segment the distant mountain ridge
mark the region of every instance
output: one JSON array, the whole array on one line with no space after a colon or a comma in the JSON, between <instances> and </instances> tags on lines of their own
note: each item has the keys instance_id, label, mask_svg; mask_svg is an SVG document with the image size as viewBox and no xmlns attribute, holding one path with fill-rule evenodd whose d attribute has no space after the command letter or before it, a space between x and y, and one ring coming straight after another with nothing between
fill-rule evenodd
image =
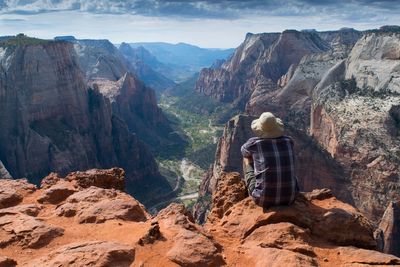
<instances>
[{"instance_id":1,"label":"distant mountain ridge","mask_svg":"<svg viewBox=\"0 0 400 267\"><path fill-rule=\"evenodd\" d=\"M161 92L174 86L175 86L175 82L168 78L164 75L162 73L168 74L172 70L164 64L158 61L156 57L143 47L132 48L128 43L122 43L118 49L119 51L132 66L133 70L141 80L145 82L149 86L155 89L156 91Z\"/></svg>"},{"instance_id":2,"label":"distant mountain ridge","mask_svg":"<svg viewBox=\"0 0 400 267\"><path fill-rule=\"evenodd\" d=\"M235 49L220 49L200 48L200 47L184 43L173 44L160 42L143 42L139 43L128 43L134 48L143 47L156 57L158 61L164 64L171 69L170 71L160 72L166 76L171 78L175 81L183 81L202 69L202 68L211 66L216 60L224 60L231 56L234 50Z\"/></svg>"}]
</instances>

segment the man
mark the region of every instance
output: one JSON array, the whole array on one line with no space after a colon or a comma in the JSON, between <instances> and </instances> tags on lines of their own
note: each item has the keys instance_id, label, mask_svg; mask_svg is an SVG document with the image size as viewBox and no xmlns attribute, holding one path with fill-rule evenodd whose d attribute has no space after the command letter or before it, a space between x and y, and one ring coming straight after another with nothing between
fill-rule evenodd
<instances>
[{"instance_id":1,"label":"man","mask_svg":"<svg viewBox=\"0 0 400 267\"><path fill-rule=\"evenodd\" d=\"M257 119L252 122L251 127L256 137L251 138L241 147L241 151L244 158L243 162L244 167L245 181L250 195L259 206L268 207L275 205L290 205L295 199L298 191L297 179L295 173L295 160L293 146L293 140L289 137L284 135L284 126L281 120L269 112L265 112Z\"/></svg>"}]
</instances>

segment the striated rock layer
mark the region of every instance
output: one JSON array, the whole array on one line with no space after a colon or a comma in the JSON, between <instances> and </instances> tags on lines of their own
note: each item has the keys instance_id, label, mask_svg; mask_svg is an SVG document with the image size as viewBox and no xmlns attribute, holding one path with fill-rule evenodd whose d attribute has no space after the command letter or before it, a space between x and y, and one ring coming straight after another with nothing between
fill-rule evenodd
<instances>
[{"instance_id":1,"label":"striated rock layer","mask_svg":"<svg viewBox=\"0 0 400 267\"><path fill-rule=\"evenodd\" d=\"M400 258L375 251L378 242L374 239L374 225L353 207L337 200L328 189L316 190L312 192L301 194L291 207L276 207L265 210L257 206L246 195L246 191L238 173L222 173L212 197L212 208L206 226L197 225L190 213L180 204L172 204L152 217L138 201L121 191L121 182L124 178L123 170L115 168L108 170L94 170L72 173L63 178L51 173L43 182L40 189L19 180L0 180L0 187L7 192L20 187L21 201L7 208L0 208L0 266L130 266L347 266L400 265ZM47 202L37 203L41 197L61 185L74 190L70 195L58 200L57 204Z\"/></svg>"},{"instance_id":2,"label":"striated rock layer","mask_svg":"<svg viewBox=\"0 0 400 267\"><path fill-rule=\"evenodd\" d=\"M144 200L146 195L156 192L168 192L170 188L166 180L159 174L155 160L145 146L135 135L130 133L125 123L119 118L112 114L110 102L98 90L87 87L72 44L64 42L52 42L45 41L36 45L29 44L13 45L1 44L0 50L0 160L13 178L26 177L37 184L43 176L51 172L56 172L64 175L71 171L89 169L95 167L110 167L117 166L124 167L127 173L127 187L129 192Z\"/></svg>"}]
</instances>

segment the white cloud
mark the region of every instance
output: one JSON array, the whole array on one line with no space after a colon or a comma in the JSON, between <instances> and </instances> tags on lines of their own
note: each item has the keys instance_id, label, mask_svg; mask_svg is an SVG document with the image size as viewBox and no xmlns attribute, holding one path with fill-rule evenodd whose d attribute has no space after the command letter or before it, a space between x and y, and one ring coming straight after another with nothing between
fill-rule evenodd
<instances>
[{"instance_id":1,"label":"white cloud","mask_svg":"<svg viewBox=\"0 0 400 267\"><path fill-rule=\"evenodd\" d=\"M160 0L148 0L149 5L136 6L145 0L131 0L127 1L113 0L108 1L102 0L8 0L4 1L0 0L0 6L8 5L8 11L2 8L0 12L0 35L8 35L23 32L29 35L42 38L52 38L58 35L74 35L80 38L106 38L116 43L124 41L133 42L145 41L184 42L190 43L205 47L235 47L239 45L247 32L263 32L282 31L286 29L304 29L315 28L319 30L333 30L343 27L353 27L360 30L379 27L385 24L399 24L399 14L395 7L390 11L377 13L376 8L366 5L362 7L355 1L350 1L345 11L340 5L311 5L297 0L286 6L276 5L276 1L269 4L275 9L267 11L244 8L242 17L199 18L184 16L151 16L144 11L152 8L151 4L158 4ZM211 6L208 1L190 1L195 8L202 9L207 14ZM163 4L163 13L179 12L173 9L167 10ZM138 13L147 15L139 15L125 10L134 10ZM227 12L234 12L234 7L228 8ZM52 12L47 12L54 9L62 11ZM175 1L175 3L185 3L185 1ZM250 0L249 2L261 2L263 1ZM194 10L188 9L186 15ZM234 1L239 3L244 1Z\"/></svg>"}]
</instances>

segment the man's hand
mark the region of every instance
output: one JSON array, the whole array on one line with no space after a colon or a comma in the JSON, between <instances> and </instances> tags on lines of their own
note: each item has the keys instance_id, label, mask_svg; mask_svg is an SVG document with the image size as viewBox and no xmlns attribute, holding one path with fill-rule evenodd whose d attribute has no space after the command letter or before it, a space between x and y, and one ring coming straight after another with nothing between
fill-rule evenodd
<instances>
[{"instance_id":1,"label":"man's hand","mask_svg":"<svg viewBox=\"0 0 400 267\"><path fill-rule=\"evenodd\" d=\"M252 158L250 158L244 157L243 159L243 163L248 166L253 164L253 162Z\"/></svg>"}]
</instances>

